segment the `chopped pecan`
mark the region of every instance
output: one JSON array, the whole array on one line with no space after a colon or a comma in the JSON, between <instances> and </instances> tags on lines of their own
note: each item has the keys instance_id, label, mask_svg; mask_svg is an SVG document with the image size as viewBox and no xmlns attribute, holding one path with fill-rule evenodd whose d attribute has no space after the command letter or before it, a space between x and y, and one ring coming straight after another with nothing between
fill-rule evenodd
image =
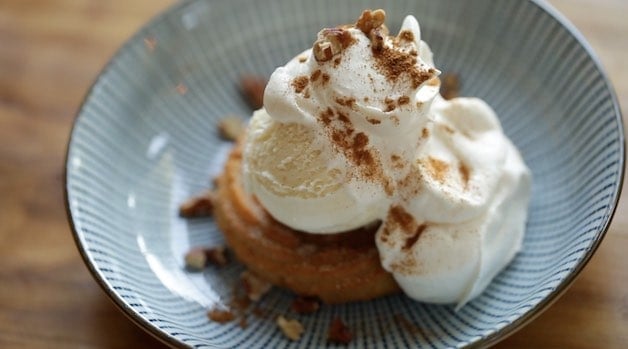
<instances>
[{"instance_id":1,"label":"chopped pecan","mask_svg":"<svg viewBox=\"0 0 628 349\"><path fill-rule=\"evenodd\" d=\"M215 199L215 193L211 191L207 191L202 194L198 196L193 197L189 199L180 205L179 210L179 215L182 217L189 218L206 217L211 216L213 209L213 202Z\"/></svg>"},{"instance_id":2,"label":"chopped pecan","mask_svg":"<svg viewBox=\"0 0 628 349\"><path fill-rule=\"evenodd\" d=\"M352 335L349 329L345 324L340 318L336 317L332 321L329 328L328 335L328 341L333 343L342 344L346 344L350 343L352 339Z\"/></svg>"},{"instance_id":3,"label":"chopped pecan","mask_svg":"<svg viewBox=\"0 0 628 349\"><path fill-rule=\"evenodd\" d=\"M234 320L235 318L235 314L233 314L230 310L226 309L216 308L212 308L214 309L209 310L207 314L208 318L213 321L216 322L223 324Z\"/></svg>"},{"instance_id":4,"label":"chopped pecan","mask_svg":"<svg viewBox=\"0 0 628 349\"><path fill-rule=\"evenodd\" d=\"M212 264L218 266L223 266L229 263L225 254L225 247L220 246L218 247L209 248L203 247L196 247L189 250L185 255L184 259L186 268L195 271L199 271L205 268L208 264Z\"/></svg>"},{"instance_id":5,"label":"chopped pecan","mask_svg":"<svg viewBox=\"0 0 628 349\"><path fill-rule=\"evenodd\" d=\"M284 335L290 339L294 341L299 340L304 331L304 327L302 325L299 321L294 319L290 320L287 319L281 315L277 317L276 323Z\"/></svg>"},{"instance_id":6,"label":"chopped pecan","mask_svg":"<svg viewBox=\"0 0 628 349\"><path fill-rule=\"evenodd\" d=\"M366 34L368 35L372 29L379 27L384 24L386 15L384 10L378 9L374 11L367 9L361 15L357 20L356 27Z\"/></svg>"},{"instance_id":7,"label":"chopped pecan","mask_svg":"<svg viewBox=\"0 0 628 349\"><path fill-rule=\"evenodd\" d=\"M221 137L226 140L235 141L242 135L245 133L246 127L242 120L238 117L229 115L220 120L218 127L219 132Z\"/></svg>"}]
</instances>

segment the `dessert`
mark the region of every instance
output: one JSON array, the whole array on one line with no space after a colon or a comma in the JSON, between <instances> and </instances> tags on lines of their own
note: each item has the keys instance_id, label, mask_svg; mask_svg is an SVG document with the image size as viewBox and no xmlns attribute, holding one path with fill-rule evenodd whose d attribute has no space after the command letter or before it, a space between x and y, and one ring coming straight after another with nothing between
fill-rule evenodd
<instances>
[{"instance_id":1,"label":"dessert","mask_svg":"<svg viewBox=\"0 0 628 349\"><path fill-rule=\"evenodd\" d=\"M266 87L263 107L254 113L245 136L234 148L218 181L217 199L213 206L216 220L236 256L254 273L276 285L289 288L299 295L318 297L328 303L367 300L401 290L410 297L419 301L462 305L482 292L495 275L507 265L521 247L530 192L531 176L518 151L505 135L493 110L484 101L474 98L443 99L439 94L440 81L429 46L422 40L418 22L410 15L404 20L398 35L389 35L383 10L366 10L355 24L323 29L312 47L275 71Z\"/></svg>"}]
</instances>

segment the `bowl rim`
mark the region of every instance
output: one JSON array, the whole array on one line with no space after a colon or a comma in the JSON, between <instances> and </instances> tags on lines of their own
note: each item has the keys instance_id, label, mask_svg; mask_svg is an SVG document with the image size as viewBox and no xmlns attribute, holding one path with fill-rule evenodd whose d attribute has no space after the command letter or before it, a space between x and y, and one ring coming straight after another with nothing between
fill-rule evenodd
<instances>
[{"instance_id":1,"label":"bowl rim","mask_svg":"<svg viewBox=\"0 0 628 349\"><path fill-rule=\"evenodd\" d=\"M600 232L592 242L591 247L578 263L574 266L574 270L563 279L554 290L524 314L500 329L467 345L467 349L493 346L521 329L538 317L563 295L569 288L597 250L608 231L617 209L623 186L625 174L626 150L626 143L623 118L615 90L599 58L583 35L568 19L546 0L528 0L528 2L536 6L560 24L577 42L585 51L600 74L608 89L619 127L620 154L619 161L620 169L618 186L613 194L611 211ZM166 8L146 22L129 37L123 43L109 58L107 62L100 70L84 95L75 115L66 145L63 180L64 203L66 214L71 230L74 242L84 263L93 277L108 297L124 315L139 327L163 343L171 347L190 347L162 330L134 311L115 291L108 287L108 283L88 255L74 222L69 200L68 176L69 158L72 142L78 122L95 87L103 76L109 71L116 57L141 35L145 29L164 21L169 14L200 0L183 0Z\"/></svg>"}]
</instances>

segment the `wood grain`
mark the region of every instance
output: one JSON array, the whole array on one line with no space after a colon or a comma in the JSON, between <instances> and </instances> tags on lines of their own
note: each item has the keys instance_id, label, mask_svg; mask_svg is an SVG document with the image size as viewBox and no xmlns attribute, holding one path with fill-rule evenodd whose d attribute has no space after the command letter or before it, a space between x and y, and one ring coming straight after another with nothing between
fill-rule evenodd
<instances>
[{"instance_id":1,"label":"wood grain","mask_svg":"<svg viewBox=\"0 0 628 349\"><path fill-rule=\"evenodd\" d=\"M0 346L0 348L159 348L165 347L133 324L110 302L83 265L72 240L63 205L62 172L66 142L74 116L82 98L102 67L120 45L147 20L171 4L174 0L2 0L0 4ZM628 342L628 268L628 208L624 194L608 235L592 260L565 295L533 322L496 346L500 348L624 348ZM628 3L624 0L553 0L553 4L580 29L600 57L615 86L621 105L628 106L628 23L625 19Z\"/></svg>"}]
</instances>

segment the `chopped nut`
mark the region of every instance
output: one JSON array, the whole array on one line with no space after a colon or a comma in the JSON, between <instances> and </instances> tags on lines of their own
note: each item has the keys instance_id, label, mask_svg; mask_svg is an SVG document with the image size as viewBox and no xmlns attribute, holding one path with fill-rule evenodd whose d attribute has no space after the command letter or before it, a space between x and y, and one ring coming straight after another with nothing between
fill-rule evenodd
<instances>
[{"instance_id":1,"label":"chopped nut","mask_svg":"<svg viewBox=\"0 0 628 349\"><path fill-rule=\"evenodd\" d=\"M318 38L313 47L314 58L319 62L325 62L331 60L332 57L340 53L342 49L348 47L354 40L350 32L342 28L325 28L318 33Z\"/></svg>"},{"instance_id":2,"label":"chopped nut","mask_svg":"<svg viewBox=\"0 0 628 349\"><path fill-rule=\"evenodd\" d=\"M320 303L317 298L299 296L294 299L291 305L292 310L299 314L307 314L316 312L320 307Z\"/></svg>"},{"instance_id":3,"label":"chopped nut","mask_svg":"<svg viewBox=\"0 0 628 349\"><path fill-rule=\"evenodd\" d=\"M304 331L302 324L296 319L288 320L281 315L277 317L276 323L284 335L290 339L294 341L299 340L301 336Z\"/></svg>"},{"instance_id":4,"label":"chopped nut","mask_svg":"<svg viewBox=\"0 0 628 349\"><path fill-rule=\"evenodd\" d=\"M185 267L190 270L197 271L204 269L207 265L208 261L207 256L203 248L193 248L185 254L184 261L185 259Z\"/></svg>"},{"instance_id":5,"label":"chopped nut","mask_svg":"<svg viewBox=\"0 0 628 349\"><path fill-rule=\"evenodd\" d=\"M268 282L262 279L251 272L247 270L241 273L241 280L247 295L250 300L255 302L260 300L262 296L268 292L271 289L272 285Z\"/></svg>"},{"instance_id":6,"label":"chopped nut","mask_svg":"<svg viewBox=\"0 0 628 349\"><path fill-rule=\"evenodd\" d=\"M264 92L267 82L265 78L259 76L251 75L243 75L240 80L240 88L245 97L249 105L254 109L260 109L263 105L263 98Z\"/></svg>"},{"instance_id":7,"label":"chopped nut","mask_svg":"<svg viewBox=\"0 0 628 349\"><path fill-rule=\"evenodd\" d=\"M224 266L228 264L228 260L225 253L226 250L224 246L218 246L220 247L215 247L207 249L205 249L205 252L207 257L207 261L211 264L218 266Z\"/></svg>"},{"instance_id":8,"label":"chopped nut","mask_svg":"<svg viewBox=\"0 0 628 349\"><path fill-rule=\"evenodd\" d=\"M227 116L222 119L219 124L218 127L221 137L227 140L234 141L238 139L244 133L246 128L242 120L235 116Z\"/></svg>"},{"instance_id":9,"label":"chopped nut","mask_svg":"<svg viewBox=\"0 0 628 349\"><path fill-rule=\"evenodd\" d=\"M327 41L323 39L324 40L317 40L314 44L313 51L315 58L318 62L325 62L330 60L336 54L340 52L337 48L335 49L331 42Z\"/></svg>"},{"instance_id":10,"label":"chopped nut","mask_svg":"<svg viewBox=\"0 0 628 349\"><path fill-rule=\"evenodd\" d=\"M459 96L460 88L460 82L459 78L457 74L447 73L442 75L441 95L442 95L444 99L448 100Z\"/></svg>"},{"instance_id":11,"label":"chopped nut","mask_svg":"<svg viewBox=\"0 0 628 349\"><path fill-rule=\"evenodd\" d=\"M385 21L386 14L384 10L380 9L374 11L368 10L363 11L356 24L356 27L366 34L368 35L372 29L381 26Z\"/></svg>"},{"instance_id":12,"label":"chopped nut","mask_svg":"<svg viewBox=\"0 0 628 349\"><path fill-rule=\"evenodd\" d=\"M230 310L224 309L215 308L208 311L207 315L210 320L223 324L234 320L235 316Z\"/></svg>"},{"instance_id":13,"label":"chopped nut","mask_svg":"<svg viewBox=\"0 0 628 349\"><path fill-rule=\"evenodd\" d=\"M337 317L333 319L328 332L328 341L334 343L343 344L347 344L351 342L352 338L352 334L348 328L340 318Z\"/></svg>"},{"instance_id":14,"label":"chopped nut","mask_svg":"<svg viewBox=\"0 0 628 349\"><path fill-rule=\"evenodd\" d=\"M190 218L206 217L211 216L213 209L213 203L215 196L212 191L208 191L199 196L193 197L184 202L179 208L179 214L181 217Z\"/></svg>"},{"instance_id":15,"label":"chopped nut","mask_svg":"<svg viewBox=\"0 0 628 349\"><path fill-rule=\"evenodd\" d=\"M212 264L218 266L223 266L229 263L225 254L225 247L221 246L219 247L208 248L202 247L195 247L188 251L185 255L184 259L186 268L193 271L199 271L205 268L208 264Z\"/></svg>"}]
</instances>

